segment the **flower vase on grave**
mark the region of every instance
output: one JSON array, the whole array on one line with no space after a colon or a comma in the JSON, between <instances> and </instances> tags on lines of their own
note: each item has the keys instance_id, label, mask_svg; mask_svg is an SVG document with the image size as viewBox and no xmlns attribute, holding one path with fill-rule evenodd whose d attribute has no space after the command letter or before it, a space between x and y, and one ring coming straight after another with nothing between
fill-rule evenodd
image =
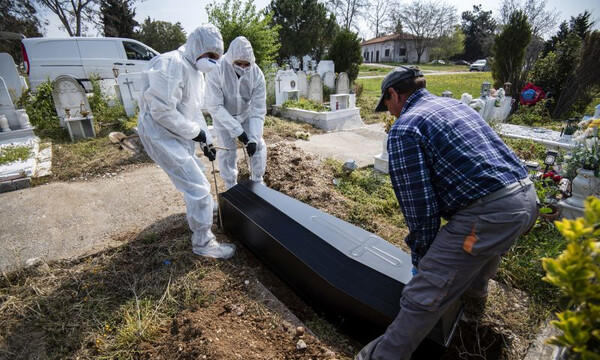
<instances>
[{"instance_id":1,"label":"flower vase on grave","mask_svg":"<svg viewBox=\"0 0 600 360\"><path fill-rule=\"evenodd\" d=\"M592 196L600 197L600 178L594 177L594 171L581 168L577 170L577 174L578 174L572 182L572 196L566 199L566 201L560 201L559 204L563 209L562 214L564 218L573 219L583 216L585 198Z\"/></svg>"},{"instance_id":2,"label":"flower vase on grave","mask_svg":"<svg viewBox=\"0 0 600 360\"><path fill-rule=\"evenodd\" d=\"M6 116L7 115L0 115L0 129L2 132L6 132L11 131L11 130L8 124L8 120Z\"/></svg>"},{"instance_id":3,"label":"flower vase on grave","mask_svg":"<svg viewBox=\"0 0 600 360\"><path fill-rule=\"evenodd\" d=\"M18 121L21 129L28 129L32 127L30 123L28 114L27 114L25 109L18 109L17 111L16 109L17 117Z\"/></svg>"}]
</instances>

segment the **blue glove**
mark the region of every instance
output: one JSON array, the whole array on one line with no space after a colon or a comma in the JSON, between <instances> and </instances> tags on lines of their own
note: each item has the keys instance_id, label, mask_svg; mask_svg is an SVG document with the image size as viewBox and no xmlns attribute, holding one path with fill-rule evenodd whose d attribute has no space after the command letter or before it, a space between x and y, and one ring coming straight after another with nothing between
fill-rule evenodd
<instances>
[{"instance_id":1,"label":"blue glove","mask_svg":"<svg viewBox=\"0 0 600 360\"><path fill-rule=\"evenodd\" d=\"M413 276L416 276L418 274L418 270L417 268L413 266L412 271L411 271Z\"/></svg>"}]
</instances>

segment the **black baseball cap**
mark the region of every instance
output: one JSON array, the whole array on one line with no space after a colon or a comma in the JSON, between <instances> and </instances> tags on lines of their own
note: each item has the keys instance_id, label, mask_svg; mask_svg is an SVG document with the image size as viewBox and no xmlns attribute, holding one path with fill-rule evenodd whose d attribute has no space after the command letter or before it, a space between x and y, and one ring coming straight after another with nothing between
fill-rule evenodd
<instances>
[{"instance_id":1,"label":"black baseball cap","mask_svg":"<svg viewBox=\"0 0 600 360\"><path fill-rule=\"evenodd\" d=\"M395 68L389 73L385 77L382 82L381 87L381 96L377 106L375 109L375 112L380 112L387 111L387 107L384 103L384 99L387 89L402 80L408 79L414 77L419 77L424 75L418 67L410 66L400 66Z\"/></svg>"}]
</instances>

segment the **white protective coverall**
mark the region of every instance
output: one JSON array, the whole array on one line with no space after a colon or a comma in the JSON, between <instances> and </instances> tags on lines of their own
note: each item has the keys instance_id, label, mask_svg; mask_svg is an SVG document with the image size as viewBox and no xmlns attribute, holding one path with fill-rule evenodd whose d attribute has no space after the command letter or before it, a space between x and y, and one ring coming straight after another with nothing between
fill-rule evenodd
<instances>
[{"instance_id":1,"label":"white protective coverall","mask_svg":"<svg viewBox=\"0 0 600 360\"><path fill-rule=\"evenodd\" d=\"M207 145L213 143L201 110L204 92L204 81L202 73L196 69L196 61L203 53L211 52L219 55L223 54L223 41L218 29L211 25L203 25L190 34L185 45L176 50L155 57L146 66L142 73L142 93L139 100L140 110L138 122L138 129L141 140L147 153L168 175L177 189L183 193L187 211L187 218L190 228L193 232L192 239L193 250L195 254L218 258L227 258L232 256L236 246L229 244L219 244L211 230L213 219L213 200L210 190L210 184L203 173L204 167L195 153L195 139L202 129L205 133Z\"/></svg>"},{"instance_id":2,"label":"white protective coverall","mask_svg":"<svg viewBox=\"0 0 600 360\"><path fill-rule=\"evenodd\" d=\"M219 70L206 75L206 106L212 118L220 146L233 150L228 151L219 149L217 155L221 177L224 181L227 189L236 185L238 172L237 167L236 138L245 132L250 143L256 143L256 152L250 158L251 180L262 182L266 166L266 145L262 137L264 120L266 113L266 101L265 78L260 68L256 65L253 50L249 41L244 37L238 37L232 41L226 54L221 58ZM233 62L240 60L250 62L250 67L244 70L243 76L237 75Z\"/></svg>"}]
</instances>

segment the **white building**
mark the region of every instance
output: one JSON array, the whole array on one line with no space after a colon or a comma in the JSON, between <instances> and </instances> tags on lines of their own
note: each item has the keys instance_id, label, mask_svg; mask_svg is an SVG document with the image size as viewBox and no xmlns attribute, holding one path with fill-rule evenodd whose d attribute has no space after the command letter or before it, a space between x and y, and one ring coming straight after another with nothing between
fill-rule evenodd
<instances>
[{"instance_id":1,"label":"white building","mask_svg":"<svg viewBox=\"0 0 600 360\"><path fill-rule=\"evenodd\" d=\"M416 63L418 58L414 42L411 35L407 34L400 35L396 34L379 37L362 42L361 45L364 63L375 63L386 62L401 63L405 62L412 63ZM421 63L425 63L429 61L429 49L426 47L420 59Z\"/></svg>"}]
</instances>

